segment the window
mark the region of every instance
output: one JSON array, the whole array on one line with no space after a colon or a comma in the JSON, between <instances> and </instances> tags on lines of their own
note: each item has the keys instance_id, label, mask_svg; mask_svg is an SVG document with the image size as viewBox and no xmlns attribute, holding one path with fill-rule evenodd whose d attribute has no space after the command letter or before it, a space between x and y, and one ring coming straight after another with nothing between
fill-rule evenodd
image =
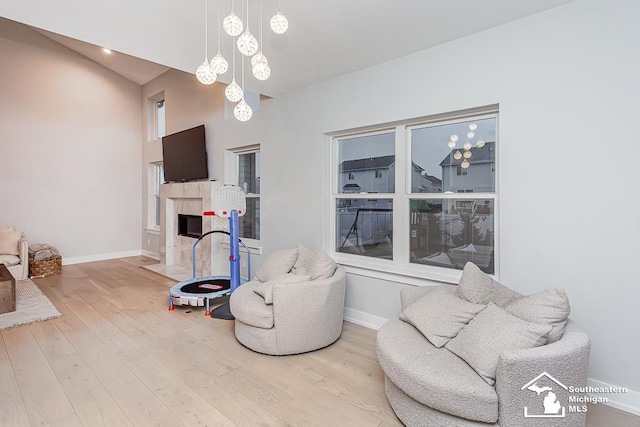
<instances>
[{"instance_id":1,"label":"window","mask_svg":"<svg viewBox=\"0 0 640 427\"><path fill-rule=\"evenodd\" d=\"M355 177L354 173L350 172L348 174L348 179L350 180L354 180L355 178Z\"/></svg>"},{"instance_id":2,"label":"window","mask_svg":"<svg viewBox=\"0 0 640 427\"><path fill-rule=\"evenodd\" d=\"M227 152L227 156L229 172L229 181L234 182L244 190L246 198L246 213L239 218L239 234L241 239L250 247L259 247L260 233L260 151L259 146L250 146Z\"/></svg>"},{"instance_id":3,"label":"window","mask_svg":"<svg viewBox=\"0 0 640 427\"><path fill-rule=\"evenodd\" d=\"M394 124L383 130L333 136L331 144L332 173L331 212L328 222L332 254L340 263L371 270L451 281L456 281L465 263L471 260L488 274L496 274L496 209L497 201L496 180L497 106ZM352 172L357 179L349 180Z\"/></svg>"},{"instance_id":4,"label":"window","mask_svg":"<svg viewBox=\"0 0 640 427\"><path fill-rule=\"evenodd\" d=\"M160 231L161 209L160 187L164 182L164 172L162 163L149 163L148 168L148 214L147 229Z\"/></svg>"},{"instance_id":5,"label":"window","mask_svg":"<svg viewBox=\"0 0 640 427\"><path fill-rule=\"evenodd\" d=\"M165 130L165 115L166 105L164 96L164 92L161 92L148 99L148 123L147 130L148 140L152 141L160 139L166 135Z\"/></svg>"}]
</instances>

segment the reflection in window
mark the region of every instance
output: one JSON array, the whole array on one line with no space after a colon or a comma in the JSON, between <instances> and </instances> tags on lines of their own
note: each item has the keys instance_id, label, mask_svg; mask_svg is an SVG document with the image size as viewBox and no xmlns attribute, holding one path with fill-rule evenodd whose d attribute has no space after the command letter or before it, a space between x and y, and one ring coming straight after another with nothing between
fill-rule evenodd
<instances>
[{"instance_id":1,"label":"reflection in window","mask_svg":"<svg viewBox=\"0 0 640 427\"><path fill-rule=\"evenodd\" d=\"M395 132L388 132L379 134L347 138L338 140L339 160L338 175L338 193L393 193L395 189Z\"/></svg>"},{"instance_id":2,"label":"reflection in window","mask_svg":"<svg viewBox=\"0 0 640 427\"><path fill-rule=\"evenodd\" d=\"M336 251L386 259L393 259L393 202L389 199L379 199L375 200L365 199L337 199L336 204Z\"/></svg>"},{"instance_id":3,"label":"reflection in window","mask_svg":"<svg viewBox=\"0 0 640 427\"><path fill-rule=\"evenodd\" d=\"M412 162L411 193L490 192L495 192L495 152L496 118L490 118L411 129L411 150Z\"/></svg>"},{"instance_id":4,"label":"reflection in window","mask_svg":"<svg viewBox=\"0 0 640 427\"><path fill-rule=\"evenodd\" d=\"M410 223L411 233L410 246L412 263L422 264L448 268L462 269L465 263L470 261L476 264L485 272L490 274L494 273L494 200L412 199L410 203Z\"/></svg>"}]
</instances>

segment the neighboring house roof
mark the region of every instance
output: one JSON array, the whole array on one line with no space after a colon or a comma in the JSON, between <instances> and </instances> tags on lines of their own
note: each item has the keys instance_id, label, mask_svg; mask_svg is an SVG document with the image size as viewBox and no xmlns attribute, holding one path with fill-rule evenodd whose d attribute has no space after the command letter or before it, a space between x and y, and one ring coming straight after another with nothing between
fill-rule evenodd
<instances>
[{"instance_id":1,"label":"neighboring house roof","mask_svg":"<svg viewBox=\"0 0 640 427\"><path fill-rule=\"evenodd\" d=\"M395 163L395 155L388 155L390 156L385 156L345 161L340 164L340 172L350 172L367 170L384 169L388 168Z\"/></svg>"},{"instance_id":2,"label":"neighboring house roof","mask_svg":"<svg viewBox=\"0 0 640 427\"><path fill-rule=\"evenodd\" d=\"M395 155L384 156L345 161L340 164L340 172L344 173L349 172L369 170L384 169L391 167L395 162ZM424 169L415 163L412 162L413 167L418 171L423 171Z\"/></svg>"},{"instance_id":3,"label":"neighboring house roof","mask_svg":"<svg viewBox=\"0 0 640 427\"><path fill-rule=\"evenodd\" d=\"M468 160L471 165L481 163L491 163L495 162L495 153L494 148L495 142L486 142L484 147L480 148L474 146L471 150L473 156ZM450 150L452 151L441 161L440 166L456 166L461 164L464 159L456 160L454 157L454 153L459 150L462 154L465 150L461 147Z\"/></svg>"},{"instance_id":4,"label":"neighboring house roof","mask_svg":"<svg viewBox=\"0 0 640 427\"><path fill-rule=\"evenodd\" d=\"M442 180L434 176L428 175L429 174L425 174L421 176L423 177L422 178L430 182L433 186L440 187L442 186Z\"/></svg>"},{"instance_id":5,"label":"neighboring house roof","mask_svg":"<svg viewBox=\"0 0 640 427\"><path fill-rule=\"evenodd\" d=\"M360 185L356 184L345 184L343 187L344 190L353 189L359 189L361 188Z\"/></svg>"}]
</instances>

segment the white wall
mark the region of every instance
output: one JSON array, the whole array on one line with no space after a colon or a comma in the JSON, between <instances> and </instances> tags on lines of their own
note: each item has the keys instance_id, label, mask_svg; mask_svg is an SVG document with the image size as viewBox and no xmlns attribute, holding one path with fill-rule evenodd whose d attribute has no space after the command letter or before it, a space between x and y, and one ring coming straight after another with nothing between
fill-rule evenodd
<instances>
[{"instance_id":1,"label":"white wall","mask_svg":"<svg viewBox=\"0 0 640 427\"><path fill-rule=\"evenodd\" d=\"M140 209L141 192L139 183L141 124L140 87L97 64L57 44L28 28L3 19L0 23L0 224L16 226L25 231L29 243L48 242L59 249L65 262L80 257L98 257L108 254L139 251Z\"/></svg>"},{"instance_id":2,"label":"white wall","mask_svg":"<svg viewBox=\"0 0 640 427\"><path fill-rule=\"evenodd\" d=\"M637 95L640 91L640 64L637 57L640 35L635 19L640 15L640 4L633 0L578 0L564 6L460 40L289 93L266 102L250 122L224 121L218 113L207 120L210 155L214 177L221 179L221 150L230 146L262 143L262 238L264 254L301 242L314 249L324 243L323 224L327 191L322 160L327 142L324 133L380 123L499 103L500 280L521 293L534 293L550 287L565 287L572 305L572 317L592 338L590 378L640 391L640 372L636 360L640 351L636 328L640 321L640 288L634 264L640 254L640 205L633 151L637 132ZM348 277L347 308L375 319L396 317L399 310L399 290L408 285L352 275ZM166 120L170 121L171 107L169 103Z\"/></svg>"}]
</instances>

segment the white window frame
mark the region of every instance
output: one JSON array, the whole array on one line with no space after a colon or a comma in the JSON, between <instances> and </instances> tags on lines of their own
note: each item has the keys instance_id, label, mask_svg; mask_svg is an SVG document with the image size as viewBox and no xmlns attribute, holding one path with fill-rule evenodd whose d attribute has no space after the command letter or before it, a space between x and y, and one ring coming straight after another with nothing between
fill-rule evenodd
<instances>
[{"instance_id":1,"label":"white window frame","mask_svg":"<svg viewBox=\"0 0 640 427\"><path fill-rule=\"evenodd\" d=\"M462 270L410 263L410 200L425 199L453 199L457 200L474 199L494 201L494 276L499 280L500 265L499 260L499 201L498 174L499 166L498 117L499 109L497 104L484 107L401 121L347 131L325 134L327 139L325 161L328 176L325 175L328 196L325 204L328 213L325 217L324 247L327 252L339 263L345 266L347 272L397 282L419 285L433 284L433 281L449 283L459 283ZM496 135L495 184L494 192L460 193L411 193L411 130L421 128L495 117L496 123ZM355 194L339 193L339 140L347 138L360 137L390 132L395 130L395 193ZM389 260L341 252L336 251L336 229L337 223L336 212L337 200L346 199L393 199L393 259Z\"/></svg>"},{"instance_id":2,"label":"white window frame","mask_svg":"<svg viewBox=\"0 0 640 427\"><path fill-rule=\"evenodd\" d=\"M164 91L162 91L148 98L147 105L147 139L149 142L158 140L166 135L166 103ZM159 116L158 103L163 102L163 113L162 117Z\"/></svg>"},{"instance_id":3,"label":"white window frame","mask_svg":"<svg viewBox=\"0 0 640 427\"><path fill-rule=\"evenodd\" d=\"M160 200L160 186L162 183L163 175L158 175L163 172L163 162L152 162L148 164L148 171L147 175L148 179L147 184L147 223L146 230L159 233L161 229L159 224L160 220L161 219L156 217L156 205Z\"/></svg>"},{"instance_id":4,"label":"white window frame","mask_svg":"<svg viewBox=\"0 0 640 427\"><path fill-rule=\"evenodd\" d=\"M225 182L229 184L240 185L242 184L238 182L239 168L239 156L243 154L260 153L260 144L255 144L253 145L246 146L230 149L225 151ZM241 238L242 242L246 244L252 254L261 254L261 245L260 240L257 239ZM248 199L260 199L261 195L254 193L246 193L245 196Z\"/></svg>"}]
</instances>

